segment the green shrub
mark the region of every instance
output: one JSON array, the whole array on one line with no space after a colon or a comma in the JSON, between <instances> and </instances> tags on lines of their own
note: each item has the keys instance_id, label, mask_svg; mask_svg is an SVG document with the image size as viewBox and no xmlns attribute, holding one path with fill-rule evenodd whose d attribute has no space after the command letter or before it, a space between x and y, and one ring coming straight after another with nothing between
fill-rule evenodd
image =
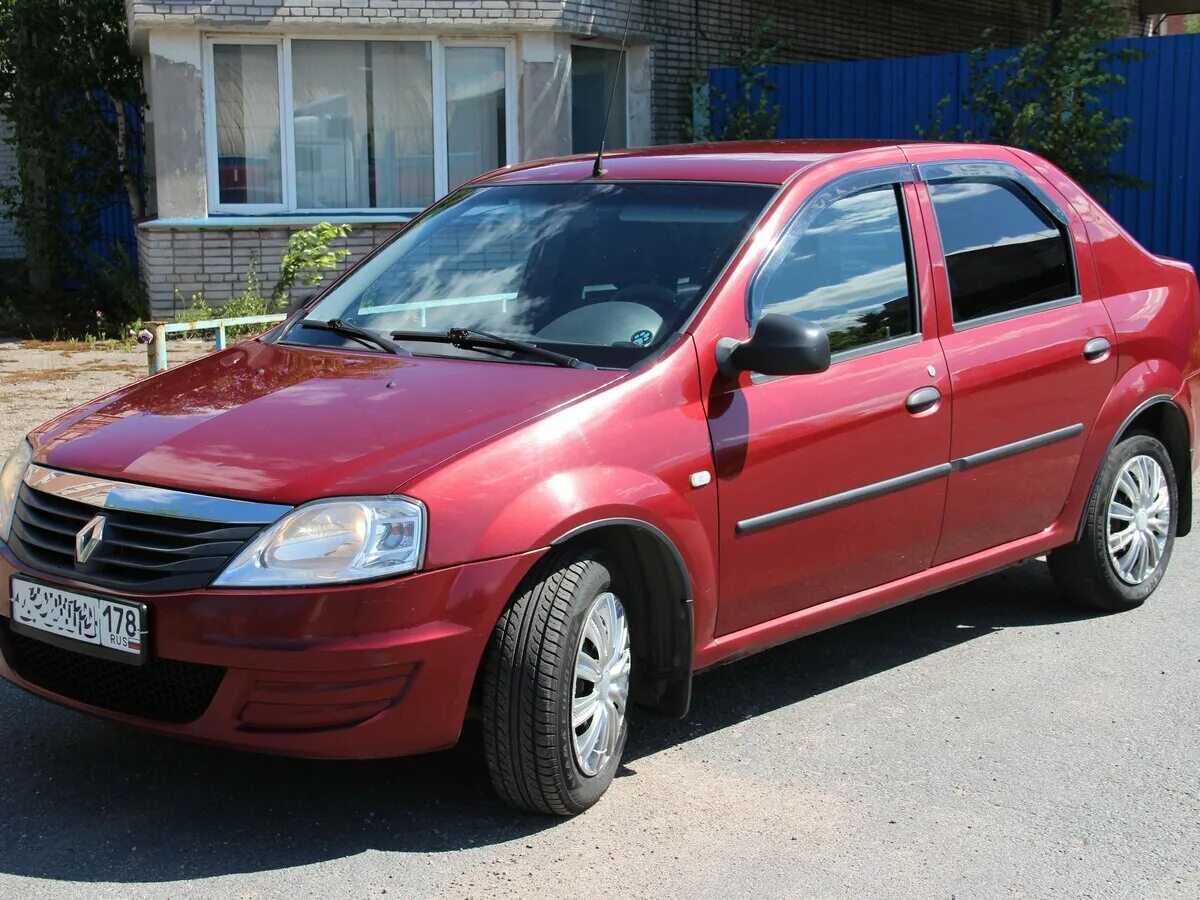
<instances>
[{"instance_id":1,"label":"green shrub","mask_svg":"<svg viewBox=\"0 0 1200 900\"><path fill-rule=\"evenodd\" d=\"M332 241L344 239L352 232L351 226L344 224L338 225L322 222L312 227L293 234L281 259L280 276L272 292L272 305L277 312L287 308L292 290L298 281L305 286L317 286L324 280L325 273L336 268L351 252L346 248L330 248Z\"/></svg>"},{"instance_id":2,"label":"green shrub","mask_svg":"<svg viewBox=\"0 0 1200 900\"><path fill-rule=\"evenodd\" d=\"M253 258L245 279L243 290L228 301L222 310L221 315L226 318L258 316L285 311L263 296L258 259ZM238 338L263 332L269 326L261 325L244 325L227 328L227 337Z\"/></svg>"},{"instance_id":3,"label":"green shrub","mask_svg":"<svg viewBox=\"0 0 1200 900\"><path fill-rule=\"evenodd\" d=\"M132 260L122 251L117 251L110 261L95 260L87 283L75 289L38 289L30 286L21 266L7 266L0 273L0 334L47 340L122 340L132 324L141 320L146 315L147 299Z\"/></svg>"},{"instance_id":4,"label":"green shrub","mask_svg":"<svg viewBox=\"0 0 1200 900\"><path fill-rule=\"evenodd\" d=\"M686 140L694 142L757 140L776 138L781 111L777 98L778 86L769 78L766 67L776 61L784 47L782 42L769 40L768 36L774 27L773 20L767 19L757 25L750 40L739 49L727 63L737 70L737 86L732 94L712 88L706 75L694 82L692 87L693 115L683 123ZM695 106L706 102L708 107L707 116L702 122L697 120ZM712 128L713 117L720 120L720 130Z\"/></svg>"},{"instance_id":5,"label":"green shrub","mask_svg":"<svg viewBox=\"0 0 1200 900\"><path fill-rule=\"evenodd\" d=\"M175 321L192 323L219 317L219 312L208 305L207 301L203 292L193 293L187 306L182 306L183 300L182 296L177 289L175 295Z\"/></svg>"},{"instance_id":6,"label":"green shrub","mask_svg":"<svg viewBox=\"0 0 1200 900\"><path fill-rule=\"evenodd\" d=\"M97 325L102 336L113 338L121 337L134 323L140 322L148 310L148 297L135 263L123 249L117 249L110 260L97 260L95 267L95 274L87 290L81 293L81 299L90 295L97 319Z\"/></svg>"},{"instance_id":7,"label":"green shrub","mask_svg":"<svg viewBox=\"0 0 1200 900\"><path fill-rule=\"evenodd\" d=\"M1132 119L1114 116L1105 101L1126 80L1113 69L1115 63L1141 59L1143 54L1134 48L1115 50L1104 43L1120 35L1121 13L1111 0L1073 0L1045 32L1000 61L989 59L995 48L989 32L969 57L968 85L961 108L976 125L973 129L943 127L942 115L951 101L948 95L939 103L937 116L930 129L915 128L918 136L929 139L994 142L1023 148L1048 158L1102 200L1112 188L1147 186L1136 178L1113 170L1113 159L1128 139Z\"/></svg>"}]
</instances>

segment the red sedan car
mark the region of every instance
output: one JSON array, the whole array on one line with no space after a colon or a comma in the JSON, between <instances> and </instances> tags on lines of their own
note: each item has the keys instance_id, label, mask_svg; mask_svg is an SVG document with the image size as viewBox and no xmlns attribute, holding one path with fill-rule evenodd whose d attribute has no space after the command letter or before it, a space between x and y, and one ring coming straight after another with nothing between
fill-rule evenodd
<instances>
[{"instance_id":1,"label":"red sedan car","mask_svg":"<svg viewBox=\"0 0 1200 900\"><path fill-rule=\"evenodd\" d=\"M1200 344L1200 290L1189 266L1149 254L1056 167L1030 154L999 146L774 143L638 150L611 155L601 176L581 157L496 171L451 194L269 334L94 400L33 431L4 467L0 495L0 674L41 697L158 732L262 751L317 757L385 757L452 746L471 711L481 716L487 765L499 794L513 805L559 814L579 813L601 797L621 762L630 701L673 716L687 712L694 672L1044 554L1064 596L1106 611L1136 608L1161 582L1176 538L1189 532Z\"/></svg>"}]
</instances>

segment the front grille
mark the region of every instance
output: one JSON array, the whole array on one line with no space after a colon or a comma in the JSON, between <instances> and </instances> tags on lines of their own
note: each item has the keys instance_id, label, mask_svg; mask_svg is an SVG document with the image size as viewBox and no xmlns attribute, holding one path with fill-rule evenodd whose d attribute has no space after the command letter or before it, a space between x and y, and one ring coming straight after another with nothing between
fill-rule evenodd
<instances>
[{"instance_id":1,"label":"front grille","mask_svg":"<svg viewBox=\"0 0 1200 900\"><path fill-rule=\"evenodd\" d=\"M111 509L102 509L21 485L8 546L18 559L40 572L65 576L108 588L148 593L190 590L203 588L263 526L259 525L235 525ZM78 532L98 513L106 517L102 542L86 564L77 564L75 558L75 539Z\"/></svg>"},{"instance_id":2,"label":"front grille","mask_svg":"<svg viewBox=\"0 0 1200 900\"><path fill-rule=\"evenodd\" d=\"M4 654L9 665L21 678L48 691L91 706L164 723L183 724L196 720L207 710L226 672L225 668L158 658L150 658L140 667L77 653L12 632L6 619L1 632Z\"/></svg>"}]
</instances>

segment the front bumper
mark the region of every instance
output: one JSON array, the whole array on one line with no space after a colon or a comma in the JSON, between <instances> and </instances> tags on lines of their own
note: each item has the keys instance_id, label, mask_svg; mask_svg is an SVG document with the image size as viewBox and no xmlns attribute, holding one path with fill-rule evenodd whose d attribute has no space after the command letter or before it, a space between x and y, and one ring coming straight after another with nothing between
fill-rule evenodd
<instances>
[{"instance_id":1,"label":"front bumper","mask_svg":"<svg viewBox=\"0 0 1200 900\"><path fill-rule=\"evenodd\" d=\"M219 667L215 691L200 716L182 724L89 703L45 686L54 683L24 664L17 641L9 632L11 576L16 574L92 595L125 596L78 582L45 576L19 563L0 543L0 676L35 694L78 710L165 734L246 749L297 756L336 758L383 758L424 752L452 746L458 739L484 649L504 605L543 550L413 575L391 581L317 589L206 590L162 595L136 595L148 608L151 658L197 667ZM179 689L165 684L159 692Z\"/></svg>"}]
</instances>

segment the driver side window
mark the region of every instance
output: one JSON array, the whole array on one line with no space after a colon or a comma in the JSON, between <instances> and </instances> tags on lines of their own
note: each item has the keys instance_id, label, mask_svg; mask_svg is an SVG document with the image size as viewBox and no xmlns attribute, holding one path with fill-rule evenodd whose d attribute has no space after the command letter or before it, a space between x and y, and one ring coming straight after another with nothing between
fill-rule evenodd
<instances>
[{"instance_id":1,"label":"driver side window","mask_svg":"<svg viewBox=\"0 0 1200 900\"><path fill-rule=\"evenodd\" d=\"M756 282L751 299L755 320L765 313L785 314L821 325L828 333L833 354L917 333L916 295L913 286L906 228L902 212L903 196L897 186L885 186L843 196L826 205L806 210L788 226L775 252Z\"/></svg>"}]
</instances>

